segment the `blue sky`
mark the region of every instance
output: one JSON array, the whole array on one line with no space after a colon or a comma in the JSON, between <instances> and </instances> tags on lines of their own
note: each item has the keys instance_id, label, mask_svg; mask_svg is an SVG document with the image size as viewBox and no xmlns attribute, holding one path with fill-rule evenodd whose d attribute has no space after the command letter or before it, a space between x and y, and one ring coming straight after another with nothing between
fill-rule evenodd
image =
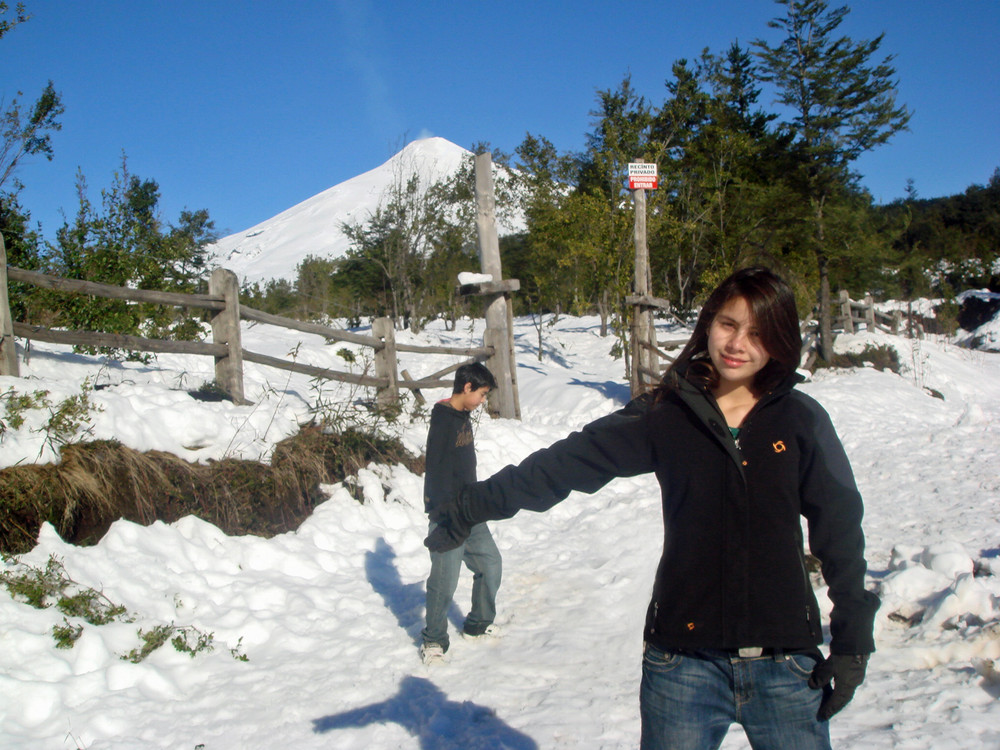
<instances>
[{"instance_id":1,"label":"blue sky","mask_svg":"<svg viewBox=\"0 0 1000 750\"><path fill-rule=\"evenodd\" d=\"M32 19L0 39L0 98L6 105L19 89L32 102L51 78L64 101L63 130L53 135L54 161L37 157L20 167L21 201L49 239L78 206L74 175L82 169L91 200L97 204L126 153L130 173L159 182L162 219L175 224L181 210L207 208L221 235L242 231L350 177L378 166L410 140L435 134L467 148L480 141L511 153L527 133L547 137L562 152L583 150L598 89L615 89L628 72L637 90L656 106L663 102L673 61L697 58L704 46L721 55L734 40L746 46L756 37L777 43L779 33L766 25L784 9L770 0L491 2L289 0L284 1L146 0L24 0ZM900 100L914 112L909 129L856 163L864 184L881 203L901 197L911 177L920 197L946 196L986 182L1000 163L1000 86L996 50L1000 29L1000 3L995 0L855 0L840 31L859 41L886 32L881 52L895 55Z\"/></svg>"}]
</instances>

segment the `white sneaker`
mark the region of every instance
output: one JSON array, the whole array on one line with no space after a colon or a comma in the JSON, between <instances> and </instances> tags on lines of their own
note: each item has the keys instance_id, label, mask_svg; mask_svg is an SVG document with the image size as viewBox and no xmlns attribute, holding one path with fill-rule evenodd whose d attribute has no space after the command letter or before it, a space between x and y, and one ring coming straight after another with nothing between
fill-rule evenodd
<instances>
[{"instance_id":1,"label":"white sneaker","mask_svg":"<svg viewBox=\"0 0 1000 750\"><path fill-rule=\"evenodd\" d=\"M502 629L494 623L487 626L483 632L479 634L472 634L468 633L463 630L463 638L470 640L478 640L486 638L501 638L503 635Z\"/></svg>"},{"instance_id":2,"label":"white sneaker","mask_svg":"<svg viewBox=\"0 0 1000 750\"><path fill-rule=\"evenodd\" d=\"M421 645L419 652L421 659L424 664L428 664L443 661L445 653L444 649L440 644L429 642Z\"/></svg>"}]
</instances>

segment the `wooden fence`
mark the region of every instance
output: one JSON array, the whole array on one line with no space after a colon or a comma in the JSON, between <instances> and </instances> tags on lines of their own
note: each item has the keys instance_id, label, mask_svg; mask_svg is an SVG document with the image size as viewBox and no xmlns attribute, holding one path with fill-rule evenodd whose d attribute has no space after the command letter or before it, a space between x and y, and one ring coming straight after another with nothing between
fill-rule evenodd
<instances>
[{"instance_id":1,"label":"wooden fence","mask_svg":"<svg viewBox=\"0 0 1000 750\"><path fill-rule=\"evenodd\" d=\"M840 290L832 320L833 332L855 333L861 328L870 331L879 330L896 335L902 330L903 318L902 312L897 310L890 314L884 313L876 309L872 296L868 294L860 301L851 299L847 290ZM814 321L804 321L802 329L803 343L801 365L803 369L812 369L819 356L819 341L818 324Z\"/></svg>"},{"instance_id":2,"label":"wooden fence","mask_svg":"<svg viewBox=\"0 0 1000 750\"><path fill-rule=\"evenodd\" d=\"M421 402L420 389L450 387L443 378L468 362L485 361L499 381L513 387L513 395L502 398L498 416L519 418L509 294L519 288L517 280L478 283L461 287L460 294L485 294L492 303L503 302L504 315L498 316L497 331L492 330L489 319L483 347L464 348L397 344L391 319L381 317L373 321L371 336L267 313L240 305L237 276L227 269L216 269L209 278L209 294L188 294L126 288L95 282L67 279L8 266L3 238L0 234L0 375L19 375L14 337L78 346L115 348L156 353L179 353L212 356L215 360L216 383L235 403L246 403L243 380L243 361L375 389L377 403L398 403L401 388L410 389ZM213 342L172 341L90 331L63 331L11 320L8 299L8 280L63 292L213 311L211 322ZM341 372L243 350L240 323L243 319L319 335L329 339L372 348L375 374ZM666 350L685 345L687 338L657 341L654 333L641 338L633 331L633 391L653 388L674 359ZM861 301L851 300L846 290L840 290L833 329L853 333L861 327L898 334L902 326L902 312L886 314L876 310L870 294ZM421 379L413 380L407 371L398 372L398 352L454 355L465 359ZM803 322L801 367L811 369L817 358L818 335L814 323ZM643 310L670 309L668 301L639 294L625 301ZM494 268L500 276L498 250Z\"/></svg>"},{"instance_id":3,"label":"wooden fence","mask_svg":"<svg viewBox=\"0 0 1000 750\"><path fill-rule=\"evenodd\" d=\"M244 403L243 361L373 388L379 403L397 403L401 388L410 389L421 402L420 388L450 387L453 381L441 379L468 362L484 361L496 379L499 387L491 395L487 408L492 417L520 418L513 342L511 294L519 289L518 279L503 280L495 219L491 153L478 154L475 161L477 220L482 271L493 279L460 286L459 295L482 295L487 307L484 346L469 348L404 345L395 342L394 327L388 317L374 320L371 337L275 315L240 306L237 276L227 269L215 269L209 280L209 294L187 294L133 289L94 282L67 279L7 266L3 237L0 233L0 375L18 375L15 337L80 346L113 348L158 353L187 353L214 357L217 384L235 403ZM138 302L211 310L212 342L170 341L90 331L58 331L11 320L8 298L8 279L58 291ZM372 348L375 375L343 372L302 364L244 350L241 343L240 320L249 320L315 334ZM406 370L397 373L397 352L456 355L466 359L419 380L411 379Z\"/></svg>"},{"instance_id":4,"label":"wooden fence","mask_svg":"<svg viewBox=\"0 0 1000 750\"><path fill-rule=\"evenodd\" d=\"M851 300L846 290L840 290L838 300L840 314L834 318L834 328L838 327L848 333L855 333L862 324L869 331L879 330L898 335L902 327L902 312L897 310L890 314L883 313L875 309L874 302L871 295L866 295L862 301Z\"/></svg>"},{"instance_id":5,"label":"wooden fence","mask_svg":"<svg viewBox=\"0 0 1000 750\"><path fill-rule=\"evenodd\" d=\"M236 403L246 403L243 381L243 362L251 362L318 378L350 383L375 389L377 403L398 402L401 388L410 390L421 400L419 389L451 387L452 381L442 379L468 362L486 361L495 356L494 346L468 348L406 345L395 342L393 322L386 317L373 321L371 336L274 315L240 305L236 275L227 269L216 269L209 279L209 294L187 294L126 288L101 283L67 279L8 266L2 240L0 236L0 375L19 376L14 337L77 346L117 348L133 351L190 354L212 356L215 361L216 384ZM64 292L137 302L211 310L214 314L211 320L212 342L172 341L101 332L54 330L37 325L12 321L7 298L8 280ZM254 321L318 335L330 339L372 348L375 374L342 372L260 354L242 349L240 320ZM464 359L417 381L397 371L397 352L453 355Z\"/></svg>"}]
</instances>

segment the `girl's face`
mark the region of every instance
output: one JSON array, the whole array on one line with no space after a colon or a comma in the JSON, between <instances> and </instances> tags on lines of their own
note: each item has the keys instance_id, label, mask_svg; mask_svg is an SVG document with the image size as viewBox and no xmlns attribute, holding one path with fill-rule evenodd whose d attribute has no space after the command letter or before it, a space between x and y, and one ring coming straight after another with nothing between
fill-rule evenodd
<instances>
[{"instance_id":1,"label":"girl's face","mask_svg":"<svg viewBox=\"0 0 1000 750\"><path fill-rule=\"evenodd\" d=\"M769 361L770 357L760 341L760 337L746 300L738 296L731 299L717 312L708 330L708 353L719 375L719 389L730 390L739 387L751 387L755 376Z\"/></svg>"}]
</instances>

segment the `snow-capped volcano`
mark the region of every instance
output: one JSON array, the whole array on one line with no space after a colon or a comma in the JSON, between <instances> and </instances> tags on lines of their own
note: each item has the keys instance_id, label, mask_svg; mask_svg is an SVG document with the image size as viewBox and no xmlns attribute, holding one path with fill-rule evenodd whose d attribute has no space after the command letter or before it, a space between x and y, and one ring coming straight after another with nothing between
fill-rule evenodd
<instances>
[{"instance_id":1,"label":"snow-capped volcano","mask_svg":"<svg viewBox=\"0 0 1000 750\"><path fill-rule=\"evenodd\" d=\"M210 266L227 268L237 274L241 284L282 278L293 280L298 266L308 255L323 258L343 256L349 248L349 241L342 231L343 224L365 223L383 200L387 190L402 175L405 180L415 172L424 188L455 172L471 152L443 138L433 137L411 142L382 165L336 185L248 229L225 237L208 247Z\"/></svg>"}]
</instances>

